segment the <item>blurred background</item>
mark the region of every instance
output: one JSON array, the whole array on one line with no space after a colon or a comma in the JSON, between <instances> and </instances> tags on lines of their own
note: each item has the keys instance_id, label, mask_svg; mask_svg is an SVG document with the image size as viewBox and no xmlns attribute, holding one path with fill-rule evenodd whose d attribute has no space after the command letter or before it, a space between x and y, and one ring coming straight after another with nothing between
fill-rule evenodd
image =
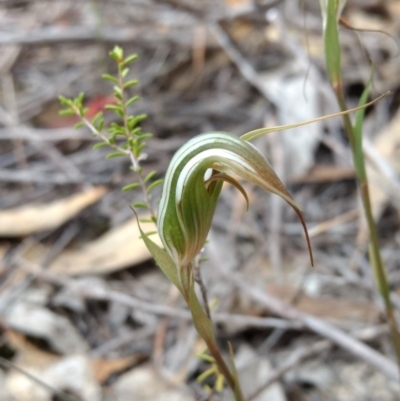
<instances>
[{"instance_id":1,"label":"blurred background","mask_svg":"<svg viewBox=\"0 0 400 401\"><path fill-rule=\"evenodd\" d=\"M104 159L108 149L92 150L96 140L85 127L74 131L75 117L60 117L58 96L74 97L83 91L90 118L113 101L111 84L100 79L102 73L115 73L115 64L107 54L117 44L126 52L139 54L128 76L141 82L131 92L142 96L129 112L149 114L142 129L155 134L146 147L147 158L142 165L145 173L155 169L161 179L174 152L191 137L204 132L225 131L238 135L261 127L294 123L339 111L326 77L320 7L315 0L0 0L0 296L0 401L112 400L123 401L231 400L230 391L210 395L205 386L214 387L215 375L200 383L195 379L210 366L195 355L204 351L182 300L154 264L141 241L129 204L142 199L138 192L121 192L121 187L135 180L127 158ZM349 148L339 117L321 122L262 137L253 142L267 157L304 212L313 245L316 267L311 269L302 227L294 212L278 198L244 183L252 205L248 213L242 195L228 185L223 191L201 267L222 348L231 340L245 394L255 401L397 401L400 388L392 375L395 356L368 260L367 240ZM400 308L399 232L400 166L400 2L396 0L348 0L343 16L347 24L363 32L341 27L342 61L346 95L350 106L355 107L370 75L372 59L376 69L371 99L387 91L392 93L366 111L364 147L371 184L372 200L395 307ZM354 343L365 342L375 358L352 352L352 345L344 349L300 321L284 307L289 304L324 328L326 323L341 329ZM113 121L115 115L105 110L106 121Z\"/></svg>"}]
</instances>

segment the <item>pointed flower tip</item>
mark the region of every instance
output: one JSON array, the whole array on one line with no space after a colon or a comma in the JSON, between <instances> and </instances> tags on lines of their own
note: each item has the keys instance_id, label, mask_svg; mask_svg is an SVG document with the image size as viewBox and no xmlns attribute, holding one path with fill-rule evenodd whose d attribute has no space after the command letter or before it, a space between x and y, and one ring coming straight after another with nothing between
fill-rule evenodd
<instances>
[{"instance_id":1,"label":"pointed flower tip","mask_svg":"<svg viewBox=\"0 0 400 401\"><path fill-rule=\"evenodd\" d=\"M177 266L189 265L205 244L223 182L227 182L235 186L244 195L248 208L249 202L247 194L242 185L232 175L238 176L266 190L278 195L284 199L294 208L300 219L305 231L312 261L312 255L307 230L300 210L265 158L253 145L246 141L230 134L219 132L198 135L186 143L174 156L167 171L159 209L158 224L159 235L165 247Z\"/></svg>"}]
</instances>

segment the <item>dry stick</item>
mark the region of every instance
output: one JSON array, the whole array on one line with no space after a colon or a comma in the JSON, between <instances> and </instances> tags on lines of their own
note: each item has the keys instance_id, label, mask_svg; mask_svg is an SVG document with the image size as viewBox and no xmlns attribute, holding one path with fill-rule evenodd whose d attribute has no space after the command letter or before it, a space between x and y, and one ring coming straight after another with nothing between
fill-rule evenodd
<instances>
[{"instance_id":1,"label":"dry stick","mask_svg":"<svg viewBox=\"0 0 400 401\"><path fill-rule=\"evenodd\" d=\"M56 183L70 180L73 182L84 182L84 177L77 167L71 162L55 147L49 143L40 144L40 139L37 135L36 130L27 127L23 125L15 125L14 127L13 117L0 108L0 118L4 120L12 129L11 135L18 141L27 140L41 153L50 159L53 164L64 172L64 174L55 175L58 178L52 177L49 182L56 182ZM30 169L24 170L0 171L1 176L0 180L8 182L46 182L48 177L40 178L41 175ZM17 132L17 129L23 132L23 135ZM17 124L18 120L14 123Z\"/></svg>"},{"instance_id":2,"label":"dry stick","mask_svg":"<svg viewBox=\"0 0 400 401\"><path fill-rule=\"evenodd\" d=\"M68 177L63 173L43 173L31 170L23 170L1 169L0 172L0 181L5 182L10 182L23 183L27 182L38 183L53 184L57 185L76 184L90 183L93 184L108 184L112 182L112 178L107 174L97 175L89 177L84 176L80 177L76 176L72 177Z\"/></svg>"},{"instance_id":3,"label":"dry stick","mask_svg":"<svg viewBox=\"0 0 400 401\"><path fill-rule=\"evenodd\" d=\"M162 320L158 324L157 330L156 331L154 340L153 357L155 364L161 366L163 361L164 345L166 332L167 332L169 321L169 316L164 316ZM174 307L179 297L180 293L176 286L171 283L170 292L167 301L167 306Z\"/></svg>"},{"instance_id":4,"label":"dry stick","mask_svg":"<svg viewBox=\"0 0 400 401\"><path fill-rule=\"evenodd\" d=\"M5 98L5 102L8 106L8 117L5 122L8 124L11 131L13 134L15 131L15 127L18 125L19 121L18 109L14 83L12 75L8 73L3 76L1 80L3 93ZM28 165L26 153L23 141L14 137L12 141L14 149L15 159L16 159L20 169L28 168ZM31 183L27 183L27 185L24 189L28 190L27 194L34 189ZM2 113L3 115L6 113Z\"/></svg>"},{"instance_id":5,"label":"dry stick","mask_svg":"<svg viewBox=\"0 0 400 401\"><path fill-rule=\"evenodd\" d=\"M283 364L272 373L264 383L249 396L248 396L246 401L251 401L264 391L277 380L279 380L286 372L295 367L307 359L331 348L333 344L328 340L322 340L309 347L304 348L294 352ZM387 333L387 325L382 326L378 326L371 329L370 328L362 330L354 334L359 338L365 341L373 339L382 334Z\"/></svg>"},{"instance_id":6,"label":"dry stick","mask_svg":"<svg viewBox=\"0 0 400 401\"><path fill-rule=\"evenodd\" d=\"M14 262L38 277L53 283L64 286L76 291L78 295L91 299L110 301L117 302L130 307L158 315L174 317L192 322L192 315L188 310L180 309L145 301L126 294L114 291L94 288L76 289L74 280L65 276L60 275L44 269L36 264L26 260L19 256L15 258ZM248 327L271 328L281 328L299 330L304 329L304 325L300 322L292 321L276 318L265 318L255 317L237 314L221 313L214 313L213 318L214 322L219 323L235 324L239 326Z\"/></svg>"},{"instance_id":7,"label":"dry stick","mask_svg":"<svg viewBox=\"0 0 400 401\"><path fill-rule=\"evenodd\" d=\"M0 356L0 364L7 368L12 369L17 371L39 385L49 391L52 395L56 395L66 401L81 401L81 400L69 394L62 390L57 389L46 383L39 378L33 375L12 362Z\"/></svg>"},{"instance_id":8,"label":"dry stick","mask_svg":"<svg viewBox=\"0 0 400 401\"><path fill-rule=\"evenodd\" d=\"M241 275L228 271L219 255L220 250L216 249L211 233L209 246L210 254L215 266L218 266L225 277L233 282L239 288L243 291L252 299L263 305L271 312L286 319L301 322L308 329L330 340L347 351L365 361L379 370L389 377L395 380L399 380L399 373L396 364L386 357L338 328L315 317L303 312L279 299L270 295L260 288L247 284Z\"/></svg>"},{"instance_id":9,"label":"dry stick","mask_svg":"<svg viewBox=\"0 0 400 401\"><path fill-rule=\"evenodd\" d=\"M395 380L399 380L399 374L397 366L395 363L370 347L362 343L343 331L315 317L302 312L295 308L289 306L284 302L266 293L259 288L255 288L244 283L240 276L235 275L232 279L237 285L255 300L267 307L270 311L288 319L292 318L301 322L310 330L332 341L349 352L357 356L378 369L389 377Z\"/></svg>"},{"instance_id":10,"label":"dry stick","mask_svg":"<svg viewBox=\"0 0 400 401\"><path fill-rule=\"evenodd\" d=\"M246 398L246 401L252 401L276 381L280 379L286 372L295 367L307 359L328 349L333 345L329 340L323 340L314 344L310 347L296 351L287 359L285 363L273 372L264 383Z\"/></svg>"},{"instance_id":11,"label":"dry stick","mask_svg":"<svg viewBox=\"0 0 400 401\"><path fill-rule=\"evenodd\" d=\"M234 63L239 70L243 77L256 88L257 88L264 97L268 99L268 94L266 90L265 86L256 71L253 67L232 44L228 36L221 27L218 23L209 23L207 26L212 33L215 37L222 48L228 55L229 57Z\"/></svg>"}]
</instances>

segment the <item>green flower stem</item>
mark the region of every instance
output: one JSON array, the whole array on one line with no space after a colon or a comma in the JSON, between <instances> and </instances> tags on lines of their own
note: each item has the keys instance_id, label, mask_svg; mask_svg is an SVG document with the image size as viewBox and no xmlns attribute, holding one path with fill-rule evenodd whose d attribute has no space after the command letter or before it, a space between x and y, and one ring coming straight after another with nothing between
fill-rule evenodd
<instances>
[{"instance_id":1,"label":"green flower stem","mask_svg":"<svg viewBox=\"0 0 400 401\"><path fill-rule=\"evenodd\" d=\"M386 269L381 256L379 240L376 226L373 215L370 197L368 180L366 172L364 156L358 148L353 126L348 115L343 115L343 120L345 131L351 146L353 157L353 162L356 168L356 174L359 186L366 220L368 225L370 244L370 256L371 266L373 270L376 284L384 302L385 310L398 363L400 368L400 336L392 302L390 298L390 289L387 278ZM340 107L342 111L346 110L347 106L342 89L341 85L332 85Z\"/></svg>"},{"instance_id":2,"label":"green flower stem","mask_svg":"<svg viewBox=\"0 0 400 401\"><path fill-rule=\"evenodd\" d=\"M177 266L177 265L169 254L150 239L141 229L138 217L134 209L132 209L137 219L140 232L144 242L158 265L167 277L179 290L186 302L191 312L195 328L200 336L205 342L209 351L215 360L215 362L226 381L229 386L234 392L236 401L244 401L239 380L232 362L232 373L224 360L219 350L216 340L212 323L200 303L195 292L193 272L191 264Z\"/></svg>"},{"instance_id":3,"label":"green flower stem","mask_svg":"<svg viewBox=\"0 0 400 401\"><path fill-rule=\"evenodd\" d=\"M360 119L353 125L348 114L342 115L345 131L351 146L355 168L365 215L369 231L370 241L370 259L376 282L379 291L383 299L387 318L399 366L400 366L400 336L392 303L390 297L390 291L385 268L381 255L379 242L376 225L373 217L364 157L362 149L362 123L363 115L360 114ZM324 33L325 45L325 54L328 73L330 82L336 96L341 111L348 110L343 90L343 83L341 66L340 42L339 37L337 17L337 0L328 0L326 12L326 24ZM368 86L361 101L365 105L369 90Z\"/></svg>"},{"instance_id":4,"label":"green flower stem","mask_svg":"<svg viewBox=\"0 0 400 401\"><path fill-rule=\"evenodd\" d=\"M234 393L236 401L245 401L241 390L240 383L236 374L232 374L229 368L225 362L219 350L216 340L212 323L200 304L196 294L194 284L193 271L191 266L181 267L180 277L182 285L180 290L191 312L194 325L198 333L205 342L210 353L213 357L220 371L223 375L227 383Z\"/></svg>"}]
</instances>

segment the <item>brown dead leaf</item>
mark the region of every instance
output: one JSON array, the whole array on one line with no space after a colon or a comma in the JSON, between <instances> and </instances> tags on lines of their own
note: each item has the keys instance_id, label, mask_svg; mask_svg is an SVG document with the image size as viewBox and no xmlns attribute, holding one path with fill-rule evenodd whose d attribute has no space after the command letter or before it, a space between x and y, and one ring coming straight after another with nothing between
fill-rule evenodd
<instances>
[{"instance_id":1,"label":"brown dead leaf","mask_svg":"<svg viewBox=\"0 0 400 401\"><path fill-rule=\"evenodd\" d=\"M307 313L321 318L336 321L346 321L367 323L379 321L380 309L371 304L363 302L355 302L342 299L323 297L312 297L302 294L295 306L300 310ZM268 286L268 292L272 295L277 297L290 303L297 292L297 286L286 284L272 284Z\"/></svg>"},{"instance_id":2,"label":"brown dead leaf","mask_svg":"<svg viewBox=\"0 0 400 401\"><path fill-rule=\"evenodd\" d=\"M53 229L58 227L76 215L83 209L99 200L106 192L105 187L97 187L81 193L66 198L45 204L32 204L13 209L5 210L0 212L0 237L19 237L28 235L37 232L45 230Z\"/></svg>"},{"instance_id":3,"label":"brown dead leaf","mask_svg":"<svg viewBox=\"0 0 400 401\"><path fill-rule=\"evenodd\" d=\"M107 359L103 358L91 360L91 364L94 375L96 381L100 383L104 383L112 374L120 372L138 363L143 359L143 355L137 354L126 358L112 359Z\"/></svg>"},{"instance_id":4,"label":"brown dead leaf","mask_svg":"<svg viewBox=\"0 0 400 401\"><path fill-rule=\"evenodd\" d=\"M51 364L60 360L61 356L45 351L43 351L28 341L25 335L21 333L8 329L6 332L6 339L9 344L17 351L17 361L19 365L27 365L34 366L37 368L46 368Z\"/></svg>"},{"instance_id":5,"label":"brown dead leaf","mask_svg":"<svg viewBox=\"0 0 400 401\"><path fill-rule=\"evenodd\" d=\"M141 263L151 258L150 254L141 238L136 220L132 219L125 223L112 229L101 237L93 241L86 244L80 249L75 250L67 249L62 252L54 260L49 267L50 270L57 273L74 276L92 274L104 274L112 272ZM154 223L141 223L144 232L155 231L156 228ZM161 242L158 235L152 235L152 240L161 246ZM33 258L29 258L32 262L38 261L44 249Z\"/></svg>"},{"instance_id":6,"label":"brown dead leaf","mask_svg":"<svg viewBox=\"0 0 400 401\"><path fill-rule=\"evenodd\" d=\"M253 6L254 1L252 0L225 0L225 3L228 8L240 8Z\"/></svg>"}]
</instances>

